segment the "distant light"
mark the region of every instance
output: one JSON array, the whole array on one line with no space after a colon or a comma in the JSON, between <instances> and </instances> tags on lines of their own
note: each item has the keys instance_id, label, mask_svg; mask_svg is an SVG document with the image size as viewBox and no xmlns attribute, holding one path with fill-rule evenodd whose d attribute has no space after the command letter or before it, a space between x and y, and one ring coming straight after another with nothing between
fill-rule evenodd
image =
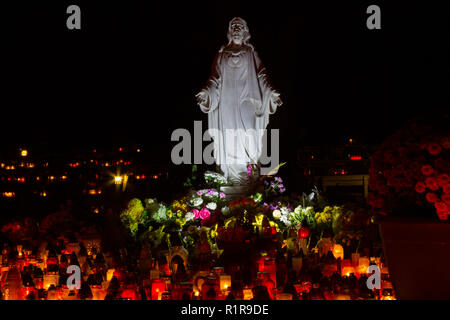
<instances>
[{"instance_id":1,"label":"distant light","mask_svg":"<svg viewBox=\"0 0 450 320\"><path fill-rule=\"evenodd\" d=\"M66 177L68 176L65 175L61 176L62 181L63 180L66 180L68 178Z\"/></svg>"},{"instance_id":2,"label":"distant light","mask_svg":"<svg viewBox=\"0 0 450 320\"><path fill-rule=\"evenodd\" d=\"M141 152L141 150L139 149L135 150L138 152Z\"/></svg>"},{"instance_id":3,"label":"distant light","mask_svg":"<svg viewBox=\"0 0 450 320\"><path fill-rule=\"evenodd\" d=\"M350 160L362 160L362 156L358 155L351 155L350 158Z\"/></svg>"},{"instance_id":4,"label":"distant light","mask_svg":"<svg viewBox=\"0 0 450 320\"><path fill-rule=\"evenodd\" d=\"M13 192L3 192L3 196L9 198L15 197L15 193Z\"/></svg>"},{"instance_id":5,"label":"distant light","mask_svg":"<svg viewBox=\"0 0 450 320\"><path fill-rule=\"evenodd\" d=\"M37 181L40 181L40 177L38 175L36 178Z\"/></svg>"},{"instance_id":6,"label":"distant light","mask_svg":"<svg viewBox=\"0 0 450 320\"><path fill-rule=\"evenodd\" d=\"M153 177L154 179L158 179L158 175L154 175Z\"/></svg>"},{"instance_id":7,"label":"distant light","mask_svg":"<svg viewBox=\"0 0 450 320\"><path fill-rule=\"evenodd\" d=\"M121 184L123 179L123 177L121 176L115 176L114 178L115 184Z\"/></svg>"},{"instance_id":8,"label":"distant light","mask_svg":"<svg viewBox=\"0 0 450 320\"><path fill-rule=\"evenodd\" d=\"M44 191L40 193L40 196L45 197L47 196L47 193Z\"/></svg>"},{"instance_id":9,"label":"distant light","mask_svg":"<svg viewBox=\"0 0 450 320\"><path fill-rule=\"evenodd\" d=\"M121 146L119 149L119 152L122 152L123 150L123 148Z\"/></svg>"},{"instance_id":10,"label":"distant light","mask_svg":"<svg viewBox=\"0 0 450 320\"><path fill-rule=\"evenodd\" d=\"M98 151L95 149L93 149L93 153L96 153Z\"/></svg>"},{"instance_id":11,"label":"distant light","mask_svg":"<svg viewBox=\"0 0 450 320\"><path fill-rule=\"evenodd\" d=\"M26 149L22 149L24 150L21 150L21 156L24 157L28 156L28 151Z\"/></svg>"},{"instance_id":12,"label":"distant light","mask_svg":"<svg viewBox=\"0 0 450 320\"><path fill-rule=\"evenodd\" d=\"M54 176L50 176L47 178L51 181L52 181L56 178Z\"/></svg>"},{"instance_id":13,"label":"distant light","mask_svg":"<svg viewBox=\"0 0 450 320\"><path fill-rule=\"evenodd\" d=\"M351 137L349 140L349 143L353 143L353 139Z\"/></svg>"}]
</instances>

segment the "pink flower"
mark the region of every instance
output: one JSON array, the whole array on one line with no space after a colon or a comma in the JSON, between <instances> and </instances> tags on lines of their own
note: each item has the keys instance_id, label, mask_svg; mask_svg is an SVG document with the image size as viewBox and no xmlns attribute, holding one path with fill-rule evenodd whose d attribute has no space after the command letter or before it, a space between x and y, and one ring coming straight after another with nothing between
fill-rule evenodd
<instances>
[{"instance_id":1,"label":"pink flower","mask_svg":"<svg viewBox=\"0 0 450 320\"><path fill-rule=\"evenodd\" d=\"M199 210L194 208L194 209L191 210L191 211L194 215L194 220L199 218L200 216L200 212Z\"/></svg>"},{"instance_id":2,"label":"pink flower","mask_svg":"<svg viewBox=\"0 0 450 320\"><path fill-rule=\"evenodd\" d=\"M202 190L198 190L200 191L197 191L197 195L201 195L200 196L203 194Z\"/></svg>"},{"instance_id":3,"label":"pink flower","mask_svg":"<svg viewBox=\"0 0 450 320\"><path fill-rule=\"evenodd\" d=\"M200 210L199 215L199 216L202 220L205 219L209 218L210 216L211 215L209 210L205 207L204 207Z\"/></svg>"},{"instance_id":4,"label":"pink flower","mask_svg":"<svg viewBox=\"0 0 450 320\"><path fill-rule=\"evenodd\" d=\"M223 199L224 198L226 197L225 193L221 192L219 195L219 197Z\"/></svg>"}]
</instances>

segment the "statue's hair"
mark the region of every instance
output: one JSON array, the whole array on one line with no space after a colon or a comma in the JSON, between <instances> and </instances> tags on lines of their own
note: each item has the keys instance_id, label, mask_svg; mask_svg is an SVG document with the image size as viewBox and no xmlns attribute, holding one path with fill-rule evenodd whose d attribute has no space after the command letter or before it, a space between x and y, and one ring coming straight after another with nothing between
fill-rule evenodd
<instances>
[{"instance_id":1,"label":"statue's hair","mask_svg":"<svg viewBox=\"0 0 450 320\"><path fill-rule=\"evenodd\" d=\"M253 47L250 43L249 45L249 40L251 37L249 30L249 29L245 20L239 17L235 17L229 22L229 26L227 34L228 42L229 40L228 44L231 44L232 42L232 31L231 27L233 22L237 22L241 23L244 27L243 44L244 44L253 48Z\"/></svg>"}]
</instances>

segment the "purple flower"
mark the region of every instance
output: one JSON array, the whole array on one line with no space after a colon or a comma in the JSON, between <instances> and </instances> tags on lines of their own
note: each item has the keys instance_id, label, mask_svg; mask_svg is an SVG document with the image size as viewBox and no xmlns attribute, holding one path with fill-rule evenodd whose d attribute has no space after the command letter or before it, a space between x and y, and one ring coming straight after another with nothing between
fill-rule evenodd
<instances>
[{"instance_id":1,"label":"purple flower","mask_svg":"<svg viewBox=\"0 0 450 320\"><path fill-rule=\"evenodd\" d=\"M283 193L287 190L284 188L280 188L279 192L280 190L280 193Z\"/></svg>"},{"instance_id":2,"label":"purple flower","mask_svg":"<svg viewBox=\"0 0 450 320\"><path fill-rule=\"evenodd\" d=\"M250 177L252 174L252 167L253 166L249 165L247 167L247 175Z\"/></svg>"},{"instance_id":3,"label":"purple flower","mask_svg":"<svg viewBox=\"0 0 450 320\"><path fill-rule=\"evenodd\" d=\"M281 183L277 186L281 189L284 189L284 185Z\"/></svg>"},{"instance_id":4,"label":"purple flower","mask_svg":"<svg viewBox=\"0 0 450 320\"><path fill-rule=\"evenodd\" d=\"M269 182L265 180L264 183L264 185L267 185L265 186L269 185Z\"/></svg>"},{"instance_id":5,"label":"purple flower","mask_svg":"<svg viewBox=\"0 0 450 320\"><path fill-rule=\"evenodd\" d=\"M278 183L282 183L282 179L279 177L275 177L275 179L274 177L275 181L280 182Z\"/></svg>"},{"instance_id":6,"label":"purple flower","mask_svg":"<svg viewBox=\"0 0 450 320\"><path fill-rule=\"evenodd\" d=\"M214 195L214 190L213 189L209 189L207 193L209 194L207 195Z\"/></svg>"},{"instance_id":7,"label":"purple flower","mask_svg":"<svg viewBox=\"0 0 450 320\"><path fill-rule=\"evenodd\" d=\"M220 194L219 192L219 197L223 199L224 198L227 196L222 192Z\"/></svg>"},{"instance_id":8,"label":"purple flower","mask_svg":"<svg viewBox=\"0 0 450 320\"><path fill-rule=\"evenodd\" d=\"M275 188L275 186L274 182L271 182L270 186L273 188Z\"/></svg>"},{"instance_id":9,"label":"purple flower","mask_svg":"<svg viewBox=\"0 0 450 320\"><path fill-rule=\"evenodd\" d=\"M198 190L200 191L197 191L197 195L202 195L203 194L202 190Z\"/></svg>"}]
</instances>

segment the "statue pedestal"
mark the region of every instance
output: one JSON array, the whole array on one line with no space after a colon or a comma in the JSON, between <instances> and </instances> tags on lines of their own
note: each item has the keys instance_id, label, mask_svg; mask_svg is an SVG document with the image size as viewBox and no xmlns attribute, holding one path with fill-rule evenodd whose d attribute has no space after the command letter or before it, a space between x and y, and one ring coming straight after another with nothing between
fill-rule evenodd
<instances>
[{"instance_id":1,"label":"statue pedestal","mask_svg":"<svg viewBox=\"0 0 450 320\"><path fill-rule=\"evenodd\" d=\"M226 198L232 200L237 198L240 196L245 196L248 190L248 186L222 186L219 190L226 194Z\"/></svg>"}]
</instances>

